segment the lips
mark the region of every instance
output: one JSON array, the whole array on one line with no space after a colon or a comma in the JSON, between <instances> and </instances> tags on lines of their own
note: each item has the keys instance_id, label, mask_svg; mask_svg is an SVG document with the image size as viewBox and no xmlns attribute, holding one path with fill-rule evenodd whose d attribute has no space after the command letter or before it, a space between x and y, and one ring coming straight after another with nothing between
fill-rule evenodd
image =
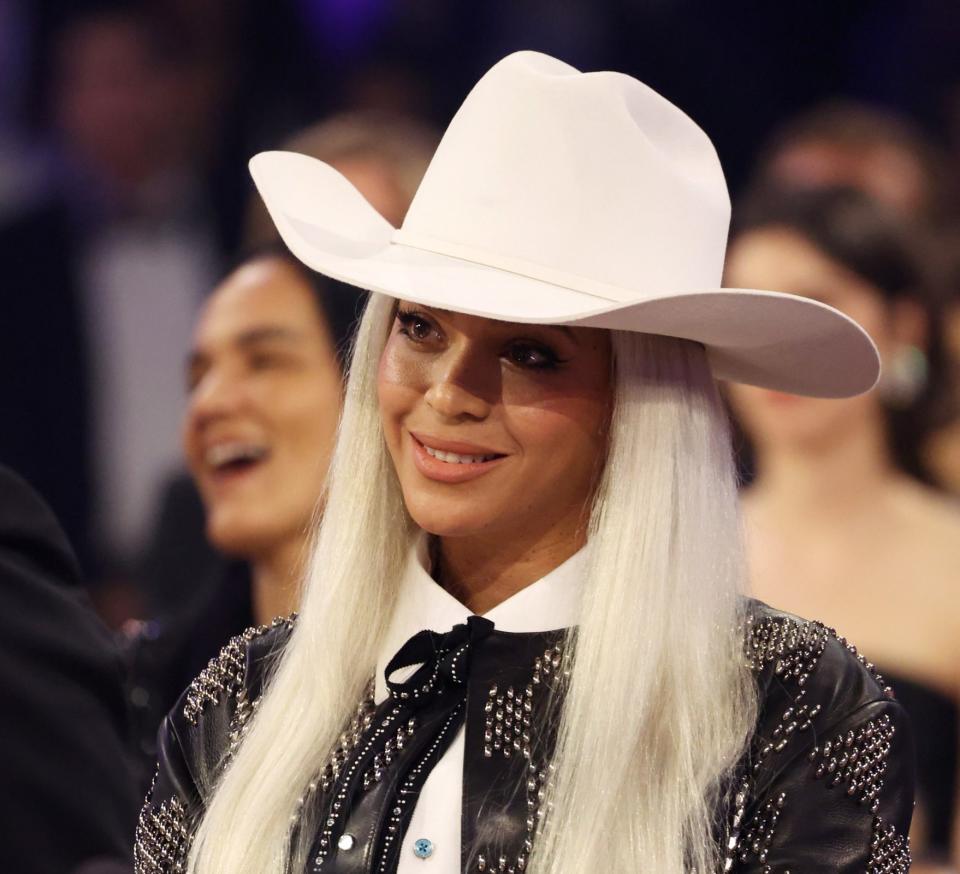
<instances>
[{"instance_id":1,"label":"lips","mask_svg":"<svg viewBox=\"0 0 960 874\"><path fill-rule=\"evenodd\" d=\"M492 460L498 456L493 454L487 455L467 455L444 451L422 444L425 450L431 457L436 458L444 462L458 464L479 463Z\"/></svg>"},{"instance_id":2,"label":"lips","mask_svg":"<svg viewBox=\"0 0 960 874\"><path fill-rule=\"evenodd\" d=\"M462 483L478 478L499 466L507 456L484 447L453 441L440 440L410 431L412 450L414 463L418 471L427 478L435 481L449 483Z\"/></svg>"},{"instance_id":3,"label":"lips","mask_svg":"<svg viewBox=\"0 0 960 874\"><path fill-rule=\"evenodd\" d=\"M801 396L775 391L767 390L762 392L762 396L765 402L772 406L783 407L795 406L803 403L807 400Z\"/></svg>"},{"instance_id":4,"label":"lips","mask_svg":"<svg viewBox=\"0 0 960 874\"><path fill-rule=\"evenodd\" d=\"M210 446L205 452L204 457L205 462L211 467L218 470L237 464L254 463L266 457L269 451L266 446L260 444L236 441L231 441Z\"/></svg>"},{"instance_id":5,"label":"lips","mask_svg":"<svg viewBox=\"0 0 960 874\"><path fill-rule=\"evenodd\" d=\"M270 448L261 442L242 440L221 440L206 447L202 456L208 475L216 482L232 481L254 470L270 457Z\"/></svg>"}]
</instances>

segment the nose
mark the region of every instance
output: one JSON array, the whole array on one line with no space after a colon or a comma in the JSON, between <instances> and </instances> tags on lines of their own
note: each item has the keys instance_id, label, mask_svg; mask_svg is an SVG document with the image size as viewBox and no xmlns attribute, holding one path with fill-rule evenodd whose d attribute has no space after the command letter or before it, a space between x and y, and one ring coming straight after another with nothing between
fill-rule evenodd
<instances>
[{"instance_id":1,"label":"nose","mask_svg":"<svg viewBox=\"0 0 960 874\"><path fill-rule=\"evenodd\" d=\"M499 392L500 365L495 355L492 360L471 342L465 342L452 345L443 355L438 357L432 370L429 386L424 396L427 404L442 418L453 421L466 419L483 420L488 416Z\"/></svg>"},{"instance_id":2,"label":"nose","mask_svg":"<svg viewBox=\"0 0 960 874\"><path fill-rule=\"evenodd\" d=\"M225 368L211 367L203 376L191 392L186 410L186 427L191 430L201 430L204 426L235 413L243 406L243 388L241 382Z\"/></svg>"}]
</instances>

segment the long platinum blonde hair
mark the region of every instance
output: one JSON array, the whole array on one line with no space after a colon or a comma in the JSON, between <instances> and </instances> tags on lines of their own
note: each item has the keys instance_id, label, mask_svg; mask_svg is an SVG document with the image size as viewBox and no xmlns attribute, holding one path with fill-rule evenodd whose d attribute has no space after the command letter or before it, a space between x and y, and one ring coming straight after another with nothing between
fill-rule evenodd
<instances>
[{"instance_id":1,"label":"long platinum blonde hair","mask_svg":"<svg viewBox=\"0 0 960 874\"><path fill-rule=\"evenodd\" d=\"M727 421L702 347L693 342L614 331L614 404L607 456L589 522L589 567L579 628L570 640L575 655L562 709L546 821L526 870L536 874L647 871L668 874L711 871L717 864L716 819L723 807L725 779L747 744L756 714L756 692L743 653L742 584L744 573L735 479ZM301 798L320 771L374 672L380 643L392 611L407 552L415 532L383 441L376 395L377 366L392 321L393 300L373 294L361 324L352 359L343 416L298 621L238 751L218 779L201 788L208 802L189 856L189 874L282 874L303 871L313 834L312 823L294 831Z\"/></svg>"}]
</instances>

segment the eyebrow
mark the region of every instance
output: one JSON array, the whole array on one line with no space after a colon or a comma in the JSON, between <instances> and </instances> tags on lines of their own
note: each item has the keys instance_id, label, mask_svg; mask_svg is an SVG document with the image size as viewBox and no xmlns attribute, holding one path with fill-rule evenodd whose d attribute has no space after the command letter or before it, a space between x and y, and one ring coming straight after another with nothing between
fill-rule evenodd
<instances>
[{"instance_id":1,"label":"eyebrow","mask_svg":"<svg viewBox=\"0 0 960 874\"><path fill-rule=\"evenodd\" d=\"M261 343L267 343L275 341L284 342L298 342L302 337L302 333L295 329L281 326L261 326L244 331L231 341L231 345L244 349L255 346ZM186 360L186 367L188 372L200 365L207 360L208 356L200 350L195 348L190 351Z\"/></svg>"},{"instance_id":2,"label":"eyebrow","mask_svg":"<svg viewBox=\"0 0 960 874\"><path fill-rule=\"evenodd\" d=\"M303 335L295 329L281 326L264 326L250 329L241 333L234 339L233 343L238 346L245 347L257 344L261 342L267 342L275 340L286 341L298 341Z\"/></svg>"}]
</instances>

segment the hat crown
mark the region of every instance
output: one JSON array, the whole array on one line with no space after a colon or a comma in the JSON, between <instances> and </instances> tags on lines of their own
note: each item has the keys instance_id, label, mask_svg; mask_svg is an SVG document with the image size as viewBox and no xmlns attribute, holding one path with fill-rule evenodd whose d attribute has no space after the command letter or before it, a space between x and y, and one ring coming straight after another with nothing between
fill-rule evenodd
<instances>
[{"instance_id":1,"label":"hat crown","mask_svg":"<svg viewBox=\"0 0 960 874\"><path fill-rule=\"evenodd\" d=\"M638 297L671 289L711 288L720 285L731 207L721 166L710 139L689 117L653 90L628 75L613 72L583 73L552 57L534 52L518 52L500 61L474 87L448 127L410 208L396 241L428 248L455 249L464 257L568 276L572 286L615 287Z\"/></svg>"}]
</instances>

